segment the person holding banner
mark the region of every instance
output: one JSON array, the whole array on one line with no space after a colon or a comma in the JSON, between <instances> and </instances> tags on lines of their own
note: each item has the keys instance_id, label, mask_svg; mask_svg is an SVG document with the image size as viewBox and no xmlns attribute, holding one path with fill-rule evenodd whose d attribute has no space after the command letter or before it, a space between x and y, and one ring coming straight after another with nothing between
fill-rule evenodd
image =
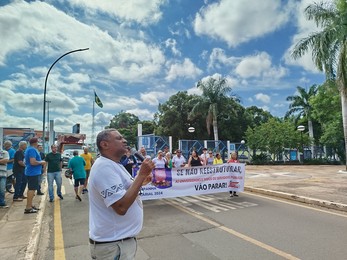
<instances>
[{"instance_id":1,"label":"person holding banner","mask_svg":"<svg viewBox=\"0 0 347 260\"><path fill-rule=\"evenodd\" d=\"M221 157L220 152L219 154L217 151L216 156L213 162L213 165L218 164L223 164L223 161Z\"/></svg>"},{"instance_id":2,"label":"person holding banner","mask_svg":"<svg viewBox=\"0 0 347 260\"><path fill-rule=\"evenodd\" d=\"M203 152L200 156L200 157L204 163L204 165L207 165L207 159L208 157L207 148L204 147L202 150Z\"/></svg>"},{"instance_id":3,"label":"person holding banner","mask_svg":"<svg viewBox=\"0 0 347 260\"><path fill-rule=\"evenodd\" d=\"M127 141L115 128L110 128L102 131L98 134L96 142L98 148L100 152L100 157L96 160L91 169L89 181L89 239L91 255L91 259L135 259L137 247L137 242L136 237L142 229L143 221L143 206L139 193L143 185L148 184L152 179L152 171L155 167L154 163L148 158L144 159L138 172L135 178L131 177L128 172L120 162L121 157L127 152Z\"/></svg>"},{"instance_id":4,"label":"person holding banner","mask_svg":"<svg viewBox=\"0 0 347 260\"><path fill-rule=\"evenodd\" d=\"M206 159L206 165L213 165L214 160L214 156L212 151L209 151L208 153L208 157Z\"/></svg>"},{"instance_id":5,"label":"person holding banner","mask_svg":"<svg viewBox=\"0 0 347 260\"><path fill-rule=\"evenodd\" d=\"M176 154L177 155L173 156L172 162L172 166L173 168L177 168L184 167L186 163L186 159L185 158L182 154L180 149L178 149L176 150Z\"/></svg>"},{"instance_id":6,"label":"person holding banner","mask_svg":"<svg viewBox=\"0 0 347 260\"><path fill-rule=\"evenodd\" d=\"M226 162L229 163L239 163L238 157L236 152L232 152L231 155L230 159ZM236 196L240 196L235 192L237 191L230 191L229 194L230 192L230 197Z\"/></svg>"},{"instance_id":7,"label":"person holding banner","mask_svg":"<svg viewBox=\"0 0 347 260\"><path fill-rule=\"evenodd\" d=\"M172 166L172 162L171 153L169 152L167 152L165 156L166 162L166 168L170 168L171 170Z\"/></svg>"},{"instance_id":8,"label":"person holding banner","mask_svg":"<svg viewBox=\"0 0 347 260\"><path fill-rule=\"evenodd\" d=\"M166 160L167 159L163 158L163 154L162 150L159 150L158 153L157 157L153 159L153 163L155 164L155 168L165 168L166 164Z\"/></svg>"},{"instance_id":9,"label":"person holding banner","mask_svg":"<svg viewBox=\"0 0 347 260\"><path fill-rule=\"evenodd\" d=\"M194 150L193 150L191 155L188 161L188 167L193 167L205 165L205 164L201 157L199 156L198 155L196 151Z\"/></svg>"}]
</instances>

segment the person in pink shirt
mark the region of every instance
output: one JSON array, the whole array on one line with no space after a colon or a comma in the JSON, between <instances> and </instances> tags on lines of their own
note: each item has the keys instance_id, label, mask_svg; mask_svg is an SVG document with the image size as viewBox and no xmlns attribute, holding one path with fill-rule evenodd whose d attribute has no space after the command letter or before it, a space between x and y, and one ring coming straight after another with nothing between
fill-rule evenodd
<instances>
[{"instance_id":1,"label":"person in pink shirt","mask_svg":"<svg viewBox=\"0 0 347 260\"><path fill-rule=\"evenodd\" d=\"M230 158L227 162L228 163L239 163L238 156L236 152L232 152ZM236 196L240 196L235 192L237 191L230 191L230 197Z\"/></svg>"}]
</instances>

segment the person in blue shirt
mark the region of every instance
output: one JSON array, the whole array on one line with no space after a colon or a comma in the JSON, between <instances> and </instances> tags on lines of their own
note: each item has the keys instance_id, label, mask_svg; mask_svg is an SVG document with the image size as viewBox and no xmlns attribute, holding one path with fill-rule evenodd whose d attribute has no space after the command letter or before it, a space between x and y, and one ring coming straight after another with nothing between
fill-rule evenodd
<instances>
[{"instance_id":1,"label":"person in blue shirt","mask_svg":"<svg viewBox=\"0 0 347 260\"><path fill-rule=\"evenodd\" d=\"M26 149L25 154L25 174L27 177L28 185L27 200L27 204L24 213L26 214L33 213L37 213L39 209L32 205L33 198L35 194L35 192L38 188L39 182L39 177L42 172L42 167L45 167L46 162L42 160L39 153L37 149L38 143L38 139L35 137L29 140L30 146Z\"/></svg>"},{"instance_id":2,"label":"person in blue shirt","mask_svg":"<svg viewBox=\"0 0 347 260\"><path fill-rule=\"evenodd\" d=\"M74 184L74 188L77 200L82 201L81 196L82 191L84 187L86 176L86 174L85 167L86 163L83 157L78 156L78 151L74 151L73 154L74 157L69 161L68 168L73 172Z\"/></svg>"}]
</instances>

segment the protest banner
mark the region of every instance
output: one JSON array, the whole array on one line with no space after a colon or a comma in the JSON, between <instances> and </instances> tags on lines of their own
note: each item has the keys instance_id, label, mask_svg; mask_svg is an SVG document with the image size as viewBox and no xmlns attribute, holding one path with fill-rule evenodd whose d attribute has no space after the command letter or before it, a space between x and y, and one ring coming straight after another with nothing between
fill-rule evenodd
<instances>
[{"instance_id":1,"label":"protest banner","mask_svg":"<svg viewBox=\"0 0 347 260\"><path fill-rule=\"evenodd\" d=\"M151 200L156 199L198 195L234 191L242 192L244 190L245 168L245 164L241 163L231 163L227 164L211 165L206 166L190 167L176 168L170 169L166 168L160 169L154 169L152 173L153 175L152 182L142 187L141 194L142 200Z\"/></svg>"}]
</instances>

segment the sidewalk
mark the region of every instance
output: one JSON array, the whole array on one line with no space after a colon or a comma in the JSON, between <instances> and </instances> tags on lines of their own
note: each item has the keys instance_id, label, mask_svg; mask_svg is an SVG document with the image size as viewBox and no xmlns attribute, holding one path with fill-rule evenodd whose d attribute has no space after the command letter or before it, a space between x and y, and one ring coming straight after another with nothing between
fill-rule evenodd
<instances>
[{"instance_id":1,"label":"sidewalk","mask_svg":"<svg viewBox=\"0 0 347 260\"><path fill-rule=\"evenodd\" d=\"M302 202L321 206L338 210L347 211L347 173L344 165L338 166L319 165L315 166L296 166L291 165L285 166L259 166L247 165L246 170L245 191L250 191Z\"/></svg>"},{"instance_id":2,"label":"sidewalk","mask_svg":"<svg viewBox=\"0 0 347 260\"><path fill-rule=\"evenodd\" d=\"M343 211L347 212L347 173L344 166L258 166L247 165L246 170L245 191L255 192L316 205ZM6 200L10 208L8 209L0 209L0 250L1 259L6 260L10 260L14 259L19 260L23 259L28 260L35 259L35 254L40 234L41 224L47 201L47 191L44 183L43 188L45 195L41 196L35 196L33 204L41 208L38 214L24 214L26 199L22 202L12 202L12 194L6 194Z\"/></svg>"}]
</instances>

